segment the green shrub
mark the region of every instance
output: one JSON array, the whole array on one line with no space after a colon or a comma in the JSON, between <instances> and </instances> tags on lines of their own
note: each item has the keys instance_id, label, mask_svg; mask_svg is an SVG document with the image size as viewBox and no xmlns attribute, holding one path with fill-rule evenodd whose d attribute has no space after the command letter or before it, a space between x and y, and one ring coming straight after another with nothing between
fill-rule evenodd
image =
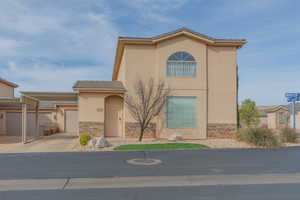
<instances>
[{"instance_id":1,"label":"green shrub","mask_svg":"<svg viewBox=\"0 0 300 200\"><path fill-rule=\"evenodd\" d=\"M281 130L280 133L280 137L282 142L284 142L295 143L297 138L297 134L295 130L290 128L285 128Z\"/></svg>"},{"instance_id":2,"label":"green shrub","mask_svg":"<svg viewBox=\"0 0 300 200\"><path fill-rule=\"evenodd\" d=\"M88 134L83 134L81 135L80 136L80 144L83 146L87 145L88 142L91 138L92 137Z\"/></svg>"},{"instance_id":3,"label":"green shrub","mask_svg":"<svg viewBox=\"0 0 300 200\"><path fill-rule=\"evenodd\" d=\"M237 138L242 141L258 146L271 147L276 147L280 145L280 144L273 132L269 129L265 128L247 128L245 129L241 129L237 135Z\"/></svg>"}]
</instances>

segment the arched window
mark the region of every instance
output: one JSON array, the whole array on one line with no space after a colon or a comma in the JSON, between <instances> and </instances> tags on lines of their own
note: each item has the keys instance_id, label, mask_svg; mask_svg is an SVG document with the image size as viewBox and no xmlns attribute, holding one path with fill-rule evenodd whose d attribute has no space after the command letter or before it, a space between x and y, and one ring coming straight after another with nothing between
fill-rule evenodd
<instances>
[{"instance_id":1,"label":"arched window","mask_svg":"<svg viewBox=\"0 0 300 200\"><path fill-rule=\"evenodd\" d=\"M167 62L167 76L172 77L192 77L196 76L196 62L193 56L190 54L186 52L182 51L172 54L168 59Z\"/></svg>"}]
</instances>

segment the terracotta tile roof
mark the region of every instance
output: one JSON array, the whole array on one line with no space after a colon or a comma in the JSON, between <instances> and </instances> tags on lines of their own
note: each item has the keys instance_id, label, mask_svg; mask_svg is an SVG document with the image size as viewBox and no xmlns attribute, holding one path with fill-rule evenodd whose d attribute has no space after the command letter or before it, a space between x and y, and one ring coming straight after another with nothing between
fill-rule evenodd
<instances>
[{"instance_id":1,"label":"terracotta tile roof","mask_svg":"<svg viewBox=\"0 0 300 200\"><path fill-rule=\"evenodd\" d=\"M76 90L96 90L113 91L126 91L125 87L123 86L122 82L118 81L78 81L74 84L73 89Z\"/></svg>"}]
</instances>

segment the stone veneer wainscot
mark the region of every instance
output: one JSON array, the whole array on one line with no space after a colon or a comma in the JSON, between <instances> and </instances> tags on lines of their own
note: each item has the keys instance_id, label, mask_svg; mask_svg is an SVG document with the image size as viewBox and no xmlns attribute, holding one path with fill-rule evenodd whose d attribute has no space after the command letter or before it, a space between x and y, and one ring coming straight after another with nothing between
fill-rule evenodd
<instances>
[{"instance_id":1,"label":"stone veneer wainscot","mask_svg":"<svg viewBox=\"0 0 300 200\"><path fill-rule=\"evenodd\" d=\"M125 125L125 137L128 138L138 138L140 135L140 128L139 123L130 122L126 122ZM143 138L155 138L156 136L156 125L155 123L151 123L147 129L145 130Z\"/></svg>"},{"instance_id":2,"label":"stone veneer wainscot","mask_svg":"<svg viewBox=\"0 0 300 200\"><path fill-rule=\"evenodd\" d=\"M79 134L91 134L93 136L103 136L104 134L104 123L100 122L85 121L81 121L80 123L79 121Z\"/></svg>"},{"instance_id":3,"label":"stone veneer wainscot","mask_svg":"<svg viewBox=\"0 0 300 200\"><path fill-rule=\"evenodd\" d=\"M207 131L208 137L223 138L230 138L234 137L234 136L237 131L237 125L235 124L216 123L209 123L207 127Z\"/></svg>"}]
</instances>

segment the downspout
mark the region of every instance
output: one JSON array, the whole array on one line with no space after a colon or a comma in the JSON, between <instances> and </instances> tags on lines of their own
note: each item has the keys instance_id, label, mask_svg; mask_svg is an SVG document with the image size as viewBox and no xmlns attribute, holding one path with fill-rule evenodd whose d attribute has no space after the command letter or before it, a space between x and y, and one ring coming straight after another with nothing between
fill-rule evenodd
<instances>
[{"instance_id":1,"label":"downspout","mask_svg":"<svg viewBox=\"0 0 300 200\"><path fill-rule=\"evenodd\" d=\"M208 117L209 118L208 114L209 108L208 110L209 104L209 93L208 95L209 91L208 80L209 76L208 69L208 45L206 45L206 138L208 138L208 119L209 121Z\"/></svg>"},{"instance_id":2,"label":"downspout","mask_svg":"<svg viewBox=\"0 0 300 200\"><path fill-rule=\"evenodd\" d=\"M238 96L239 92L239 80L238 69L238 65L236 65L236 102L237 118L237 128L239 131L240 125L240 120L239 109L238 100L239 94Z\"/></svg>"}]
</instances>

